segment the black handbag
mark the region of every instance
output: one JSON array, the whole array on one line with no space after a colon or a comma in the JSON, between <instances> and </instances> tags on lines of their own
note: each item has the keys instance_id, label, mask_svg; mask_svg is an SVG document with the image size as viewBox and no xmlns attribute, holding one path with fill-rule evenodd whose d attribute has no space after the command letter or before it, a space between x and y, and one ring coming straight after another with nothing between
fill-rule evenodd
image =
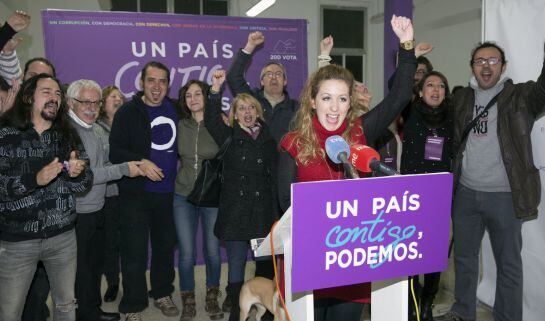
<instances>
[{"instance_id":1,"label":"black handbag","mask_svg":"<svg viewBox=\"0 0 545 321\"><path fill-rule=\"evenodd\" d=\"M230 135L223 143L215 157L211 159L206 159L202 161L202 165L198 176L194 184L194 188L187 197L187 201L197 206L204 207L218 207L220 198L221 184L223 180L223 158L229 146L232 139Z\"/></svg>"}]
</instances>

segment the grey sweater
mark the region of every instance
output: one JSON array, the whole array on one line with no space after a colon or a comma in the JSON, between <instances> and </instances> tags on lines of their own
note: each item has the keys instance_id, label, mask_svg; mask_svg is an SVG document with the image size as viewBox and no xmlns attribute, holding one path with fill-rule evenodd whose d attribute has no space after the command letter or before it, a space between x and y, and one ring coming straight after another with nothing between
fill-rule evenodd
<instances>
[{"instance_id":1,"label":"grey sweater","mask_svg":"<svg viewBox=\"0 0 545 321\"><path fill-rule=\"evenodd\" d=\"M474 128L470 131L463 155L460 183L474 190L486 192L511 192L510 186L500 149L497 132L498 118L498 110L496 102L477 122ZM505 81L509 79L504 76L500 80L494 87L484 90L479 87L474 76L470 79L470 85L475 91L475 105L473 109L473 117L476 117L484 108L494 96L503 90Z\"/></svg>"},{"instance_id":2,"label":"grey sweater","mask_svg":"<svg viewBox=\"0 0 545 321\"><path fill-rule=\"evenodd\" d=\"M109 156L109 136L111 128L104 120L98 119L95 123L100 126L94 126L95 133L102 141L106 142L103 146L104 152ZM119 195L119 190L116 181L110 181L107 185L106 193L106 197L111 197Z\"/></svg>"},{"instance_id":3,"label":"grey sweater","mask_svg":"<svg viewBox=\"0 0 545 321\"><path fill-rule=\"evenodd\" d=\"M77 194L76 201L76 213L83 214L95 212L101 209L104 205L106 193L107 182L119 179L123 176L129 176L129 168L127 163L118 164L114 165L109 162L108 155L108 141L107 134L100 132L105 130L98 125L94 123L91 128L84 128L72 119L72 124L77 131L88 155L90 163L90 167L94 175L92 188L84 193Z\"/></svg>"}]
</instances>

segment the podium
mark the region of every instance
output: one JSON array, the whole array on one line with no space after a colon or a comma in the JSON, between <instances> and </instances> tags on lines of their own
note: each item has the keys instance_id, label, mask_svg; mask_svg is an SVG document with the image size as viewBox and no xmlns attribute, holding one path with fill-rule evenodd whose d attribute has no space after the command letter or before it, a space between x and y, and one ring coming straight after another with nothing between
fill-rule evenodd
<instances>
[{"instance_id":1,"label":"podium","mask_svg":"<svg viewBox=\"0 0 545 321\"><path fill-rule=\"evenodd\" d=\"M292 321L314 321L313 291L292 292L292 274L286 271L290 271L293 263L292 250L292 211L290 207L284 214L275 227L273 232L274 250L274 254L284 254L284 259L285 301L286 307L291 317ZM271 256L270 238L272 236L269 234L254 252L255 257L264 256Z\"/></svg>"},{"instance_id":2,"label":"podium","mask_svg":"<svg viewBox=\"0 0 545 321\"><path fill-rule=\"evenodd\" d=\"M371 321L406 321L408 316L408 297L409 293L407 276L441 271L447 269L452 189L452 175L448 173L413 175L334 181L309 182L292 184L292 205L284 214L273 231L274 253L284 255L285 302L292 321L314 321L314 314L312 290L368 282L372 282L371 305ZM255 256L271 256L270 233L254 250Z\"/></svg>"}]
</instances>

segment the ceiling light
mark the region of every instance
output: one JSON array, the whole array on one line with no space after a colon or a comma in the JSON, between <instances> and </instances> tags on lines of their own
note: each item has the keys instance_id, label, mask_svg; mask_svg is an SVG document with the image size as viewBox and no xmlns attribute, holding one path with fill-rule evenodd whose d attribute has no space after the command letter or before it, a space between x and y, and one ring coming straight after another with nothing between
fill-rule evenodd
<instances>
[{"instance_id":1,"label":"ceiling light","mask_svg":"<svg viewBox=\"0 0 545 321\"><path fill-rule=\"evenodd\" d=\"M261 0L246 12L246 15L250 17L254 17L256 16L273 5L276 1L277 0Z\"/></svg>"}]
</instances>

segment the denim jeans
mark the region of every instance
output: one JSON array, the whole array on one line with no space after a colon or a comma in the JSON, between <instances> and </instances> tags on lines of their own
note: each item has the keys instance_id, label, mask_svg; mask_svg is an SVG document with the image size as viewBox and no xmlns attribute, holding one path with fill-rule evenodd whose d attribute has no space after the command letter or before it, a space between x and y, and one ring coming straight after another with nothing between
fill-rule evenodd
<instances>
[{"instance_id":1,"label":"denim jeans","mask_svg":"<svg viewBox=\"0 0 545 321\"><path fill-rule=\"evenodd\" d=\"M39 239L15 242L0 241L0 321L17 321L21 319L23 308L28 291L36 270L38 261L42 260L49 279L54 307L54 321L70 321L75 320L75 313L76 303L74 291L77 250L75 230L73 229L64 233L45 239Z\"/></svg>"},{"instance_id":2,"label":"denim jeans","mask_svg":"<svg viewBox=\"0 0 545 321\"><path fill-rule=\"evenodd\" d=\"M247 259L248 251L250 247L249 241L225 241L226 245L228 260L228 283L233 283L244 282L245 274L245 268Z\"/></svg>"},{"instance_id":3,"label":"denim jeans","mask_svg":"<svg viewBox=\"0 0 545 321\"><path fill-rule=\"evenodd\" d=\"M174 266L174 248L176 241L176 234L174 226L172 210L173 200L173 193L155 193L143 191L139 193L125 192L120 192L120 228L121 232L120 245L123 294L119 306L119 313L132 313L141 312L147 307L149 302L147 289L146 274L148 260L148 239L151 238L151 261L150 274L151 296L156 299L171 295L174 290L173 284L175 275Z\"/></svg>"},{"instance_id":4,"label":"denim jeans","mask_svg":"<svg viewBox=\"0 0 545 321\"><path fill-rule=\"evenodd\" d=\"M523 271L521 254L522 246L522 238L521 233L522 221L515 216L511 192L482 192L460 185L455 195L452 214L453 226L455 274L455 302L452 308L452 312L463 319L476 320L476 293L479 277L479 255L481 243L485 229L488 231L497 268L496 292L493 312L495 321L522 321Z\"/></svg>"},{"instance_id":5,"label":"denim jeans","mask_svg":"<svg viewBox=\"0 0 545 321\"><path fill-rule=\"evenodd\" d=\"M217 218L218 208L202 207L196 206L188 202L185 196L175 194L173 202L173 212L179 250L180 251L178 263L181 291L195 291L194 267L196 260L196 234L200 217L203 234L203 249L206 266L206 286L209 287L213 286L218 287L220 283L221 266L220 249L220 241L214 234L214 226Z\"/></svg>"}]
</instances>

